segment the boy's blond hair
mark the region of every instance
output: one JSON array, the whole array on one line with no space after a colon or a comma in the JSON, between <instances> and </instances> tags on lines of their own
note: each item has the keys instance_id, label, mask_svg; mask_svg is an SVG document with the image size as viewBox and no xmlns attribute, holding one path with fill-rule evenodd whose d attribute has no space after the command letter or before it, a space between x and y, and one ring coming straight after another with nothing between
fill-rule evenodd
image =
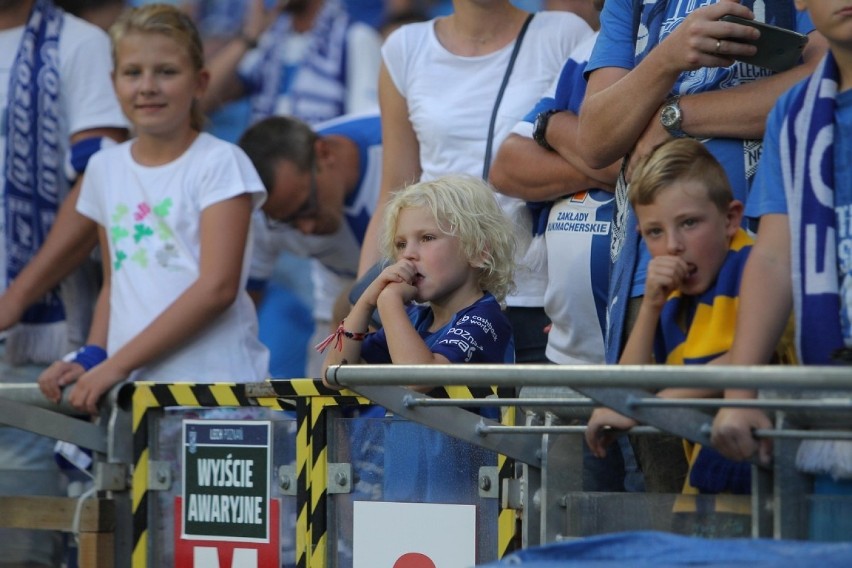
<instances>
[{"instance_id":1,"label":"boy's blond hair","mask_svg":"<svg viewBox=\"0 0 852 568\"><path fill-rule=\"evenodd\" d=\"M485 181L469 176L446 176L434 180L411 185L395 193L386 207L383 230L380 239L380 249L388 259L395 260L397 253L394 245L399 214L404 208L425 207L431 211L441 231L459 239L461 251L470 264L478 269L478 283L481 289L491 293L500 303L513 288L513 279L515 242L510 220L506 217L495 199L493 190Z\"/></svg>"},{"instance_id":2,"label":"boy's blond hair","mask_svg":"<svg viewBox=\"0 0 852 568\"><path fill-rule=\"evenodd\" d=\"M638 205L648 205L654 203L660 192L678 182L689 181L699 182L706 188L708 198L724 213L734 198L726 173L721 165L702 143L693 139L682 138L672 140L661 145L638 166L632 177L628 193L629 201L634 208Z\"/></svg>"}]
</instances>

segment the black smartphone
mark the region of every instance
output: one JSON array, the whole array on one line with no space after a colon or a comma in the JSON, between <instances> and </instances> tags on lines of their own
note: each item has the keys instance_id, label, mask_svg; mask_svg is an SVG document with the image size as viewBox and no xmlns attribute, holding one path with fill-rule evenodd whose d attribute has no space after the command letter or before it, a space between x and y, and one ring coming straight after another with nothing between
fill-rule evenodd
<instances>
[{"instance_id":1,"label":"black smartphone","mask_svg":"<svg viewBox=\"0 0 852 568\"><path fill-rule=\"evenodd\" d=\"M757 46L757 53L753 56L736 58L740 61L769 69L776 72L784 71L793 67L799 62L802 52L808 41L807 36L794 31L757 21L730 15L721 17L722 21L730 22L757 28L760 32L760 36L757 40L744 42Z\"/></svg>"}]
</instances>

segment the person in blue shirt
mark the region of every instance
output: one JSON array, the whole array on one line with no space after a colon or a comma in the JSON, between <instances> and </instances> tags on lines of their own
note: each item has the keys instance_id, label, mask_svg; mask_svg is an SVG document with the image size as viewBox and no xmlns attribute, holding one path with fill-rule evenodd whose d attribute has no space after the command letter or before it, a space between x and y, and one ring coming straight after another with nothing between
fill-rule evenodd
<instances>
[{"instance_id":1,"label":"person in blue shirt","mask_svg":"<svg viewBox=\"0 0 852 568\"><path fill-rule=\"evenodd\" d=\"M631 184L629 195L641 232L653 257L648 266L645 292L640 309L619 363L635 365L647 364L688 365L719 364L725 361L734 336L740 278L753 241L740 226L744 204L735 199L723 168L702 143L690 138L666 142L638 167ZM684 493L750 493L750 466L725 460L710 448L684 444L691 467L683 488ZM586 434L586 441L599 458L606 454L605 448L619 433L636 425L636 421L606 408L598 408L592 414ZM664 398L689 398L719 396L715 390L678 388L661 390L657 395Z\"/></svg>"},{"instance_id":2,"label":"person in blue shirt","mask_svg":"<svg viewBox=\"0 0 852 568\"><path fill-rule=\"evenodd\" d=\"M787 319L792 314L795 325L795 345L798 362L803 365L848 364L852 350L852 177L848 166L852 151L852 66L848 57L852 36L848 3L835 0L796 0L797 7L808 12L816 28L828 39L829 50L812 75L781 96L767 119L764 153L746 209L746 215L759 221L756 243L743 272L740 307L730 361L734 365L766 364L773 344L784 332ZM772 438L754 438L753 430L773 427L773 420L761 409L721 408L715 419L711 438L715 447L730 459L743 460L755 457L767 464L772 457ZM798 470L814 474L814 492L828 494L849 494L852 490L852 446L847 440L802 440L795 460ZM848 540L851 512L843 499L822 499L833 506L825 507L816 502L811 508L811 539ZM741 399L757 397L756 391L728 390L725 398Z\"/></svg>"},{"instance_id":3,"label":"person in blue shirt","mask_svg":"<svg viewBox=\"0 0 852 568\"><path fill-rule=\"evenodd\" d=\"M545 312L551 322L545 355L554 364L601 364L604 360L604 337L609 275L610 224L614 206L612 192L620 166L617 162L604 169L592 171L580 157L576 149L577 116L586 90L584 71L598 36L597 32L585 40L574 50L554 83L500 146L488 178L501 193L526 200L533 217L534 237L530 250L546 256L548 280L544 298ZM640 490L643 486L628 438L618 439L622 452L610 452L603 461L593 456L586 445L583 455L583 488L589 491L611 491ZM567 3L596 30L600 27L598 18L601 1L579 0Z\"/></svg>"},{"instance_id":4,"label":"person in blue shirt","mask_svg":"<svg viewBox=\"0 0 852 568\"><path fill-rule=\"evenodd\" d=\"M386 210L381 245L384 255L393 261L367 288L326 344L335 344L326 357L325 367L350 362L410 364L488 363L515 362L511 327L499 304L512 286L514 240L511 230L487 183L471 177L449 176L407 187L394 195ZM381 331L369 335L367 327L374 308L379 310L383 324Z\"/></svg>"},{"instance_id":5,"label":"person in blue shirt","mask_svg":"<svg viewBox=\"0 0 852 568\"><path fill-rule=\"evenodd\" d=\"M398 364L515 363L512 327L500 304L512 286L514 239L510 225L494 197L492 188L481 179L463 176L448 176L406 187L393 195L385 211L380 249L391 262L363 292L349 314L319 348L328 349L323 376L329 366L345 363ZM433 430L401 420L391 420L384 438L383 499L388 501L467 502L476 495L478 467L493 464L493 454L479 454ZM368 334L369 319L377 307L383 324L382 330ZM479 414L496 420L497 409L485 408ZM411 387L429 393L429 388Z\"/></svg>"},{"instance_id":6,"label":"person in blue shirt","mask_svg":"<svg viewBox=\"0 0 852 568\"><path fill-rule=\"evenodd\" d=\"M252 0L248 5L240 32L210 59L211 80L210 89L201 100L203 110L212 112L226 103L246 96L250 97L252 123L269 116L294 116L313 125L346 113L365 112L376 105L381 40L378 32L369 25L352 20L340 0L293 0L275 3L267 9L262 0Z\"/></svg>"}]
</instances>

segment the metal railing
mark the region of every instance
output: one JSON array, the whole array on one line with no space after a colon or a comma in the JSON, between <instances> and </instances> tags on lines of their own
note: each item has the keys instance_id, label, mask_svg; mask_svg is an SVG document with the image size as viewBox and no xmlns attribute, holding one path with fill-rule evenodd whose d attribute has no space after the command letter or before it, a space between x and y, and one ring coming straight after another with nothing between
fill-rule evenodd
<instances>
[{"instance_id":1,"label":"metal railing","mask_svg":"<svg viewBox=\"0 0 852 568\"><path fill-rule=\"evenodd\" d=\"M670 433L699 444L709 444L712 415L707 412L723 407L761 408L774 414L776 428L754 431L754 436L774 438L774 460L770 469L753 465L750 530L751 537L808 539L809 505L812 489L811 477L797 472L794 459L800 442L805 439L852 439L852 367L718 366L628 366L486 365L413 367L341 366L328 369L328 380L367 397L381 396L383 404L411 419L447 432L447 419L434 420L416 408L444 407L452 403L428 401L407 393L393 400L377 391L381 386L406 384L483 386L487 384L519 388L519 398L492 400L487 404L513 404L527 411L524 428L508 428L480 420L465 439L498 437L497 443L489 443L528 465L515 493L518 506L523 509L524 546L533 546L572 536L570 526L576 517L589 513L571 509L569 496L577 497L582 488L577 473L582 467L579 435L584 431L583 426L563 425L587 414L591 404L606 405L647 425L630 431L634 434ZM752 400L706 399L661 400L650 393L663 388L757 389L762 397ZM648 497L622 496L621 504L640 501L636 510L646 509ZM573 474L553 475L558 468L572 470ZM525 439L506 445L505 437ZM550 389L548 401L539 396ZM566 456L574 456L573 461L566 462ZM523 396L532 390L533 397Z\"/></svg>"},{"instance_id":2,"label":"metal railing","mask_svg":"<svg viewBox=\"0 0 852 568\"><path fill-rule=\"evenodd\" d=\"M640 436L665 431L701 444L709 443L710 412L722 406L755 407L774 413L776 428L754 433L775 439L772 469L753 467L750 532L754 537L807 538L807 500L811 489L808 478L796 471L794 455L801 439L818 438L852 439L852 370L848 367L734 367L499 365L397 366L340 366L329 368L328 380L346 389L338 393L320 388L319 396L372 402L383 406L396 415L516 460L520 474L502 483L498 493L503 507L517 510L522 522L522 546L532 546L575 535L579 506L586 513L603 510L596 496L582 494L581 436L585 427L574 423L588 415L593 405L604 404L645 424L631 431ZM0 422L73 443L96 451L97 518L88 525L107 536L94 543L91 554L110 557L104 566L148 565L140 540L138 486L156 484L163 470L146 462L141 476L138 447L140 404L134 384L114 389L97 424L68 415L70 407L46 402L34 386L0 385ZM243 404L287 409L297 408L295 381L277 380L240 386L236 406ZM661 400L648 391L670 387L758 389L765 397L744 401L709 399ZM412 384L431 386L463 385L474 391L490 388L514 389L517 395L458 400L433 398L403 387ZM472 406L517 408L522 416L513 424L502 424L467 411ZM317 542L312 545L328 547L325 555L308 544L299 566L324 566L332 545ZM173 405L186 405L176 385ZM624 495L623 503L649 497ZM23 503L7 501L4 506L25 507ZM661 510L671 510L671 503L662 501ZM72 530L55 524L44 528Z\"/></svg>"}]
</instances>

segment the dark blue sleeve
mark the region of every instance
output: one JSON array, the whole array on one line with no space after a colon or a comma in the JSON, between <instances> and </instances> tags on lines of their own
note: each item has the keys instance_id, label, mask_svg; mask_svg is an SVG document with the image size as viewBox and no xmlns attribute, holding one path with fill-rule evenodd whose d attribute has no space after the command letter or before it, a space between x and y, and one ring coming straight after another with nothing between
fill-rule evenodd
<instances>
[{"instance_id":1,"label":"dark blue sleeve","mask_svg":"<svg viewBox=\"0 0 852 568\"><path fill-rule=\"evenodd\" d=\"M511 326L495 300L491 302L480 302L460 312L455 322L439 337L430 342L432 352L446 357L450 363L505 363L508 346L512 345Z\"/></svg>"},{"instance_id":2,"label":"dark blue sleeve","mask_svg":"<svg viewBox=\"0 0 852 568\"><path fill-rule=\"evenodd\" d=\"M367 363L372 364L388 364L392 363L386 339L385 330L382 328L376 332L368 335L365 339L362 345L361 354L362 359Z\"/></svg>"},{"instance_id":3,"label":"dark blue sleeve","mask_svg":"<svg viewBox=\"0 0 852 568\"><path fill-rule=\"evenodd\" d=\"M249 278L246 285L246 289L251 292L261 292L265 291L267 287L268 281L264 279Z\"/></svg>"}]
</instances>

